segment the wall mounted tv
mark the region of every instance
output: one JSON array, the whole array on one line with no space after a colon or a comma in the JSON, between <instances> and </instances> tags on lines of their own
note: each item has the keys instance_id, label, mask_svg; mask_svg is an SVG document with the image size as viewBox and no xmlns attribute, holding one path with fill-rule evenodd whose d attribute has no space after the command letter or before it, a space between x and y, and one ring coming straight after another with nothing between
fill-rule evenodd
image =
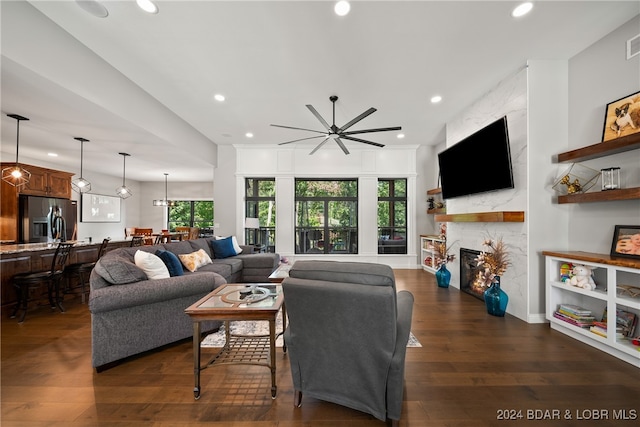
<instances>
[{"instance_id":1,"label":"wall mounted tv","mask_svg":"<svg viewBox=\"0 0 640 427\"><path fill-rule=\"evenodd\" d=\"M514 188L507 120L505 116L443 151L438 154L442 195L444 199L448 199L473 194L503 189Z\"/></svg>"}]
</instances>

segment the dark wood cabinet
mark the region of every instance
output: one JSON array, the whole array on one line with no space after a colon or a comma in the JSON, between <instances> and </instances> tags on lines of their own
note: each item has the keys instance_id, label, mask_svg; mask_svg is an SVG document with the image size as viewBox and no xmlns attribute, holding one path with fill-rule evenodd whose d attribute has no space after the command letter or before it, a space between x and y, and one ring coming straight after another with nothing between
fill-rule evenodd
<instances>
[{"instance_id":1,"label":"dark wood cabinet","mask_svg":"<svg viewBox=\"0 0 640 427\"><path fill-rule=\"evenodd\" d=\"M72 192L71 181L73 174L68 172L54 170L25 164L20 164L31 173L30 182L21 188L17 188L3 181L1 182L0 207L0 241L18 242L18 198L20 194L71 199ZM2 168L14 165L14 163L1 163Z\"/></svg>"}]
</instances>

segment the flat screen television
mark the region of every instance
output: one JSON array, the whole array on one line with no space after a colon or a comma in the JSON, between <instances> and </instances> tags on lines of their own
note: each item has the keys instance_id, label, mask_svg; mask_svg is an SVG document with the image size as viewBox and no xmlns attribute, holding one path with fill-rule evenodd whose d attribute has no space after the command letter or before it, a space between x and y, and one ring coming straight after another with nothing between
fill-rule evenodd
<instances>
[{"instance_id":1,"label":"flat screen television","mask_svg":"<svg viewBox=\"0 0 640 427\"><path fill-rule=\"evenodd\" d=\"M438 154L442 195L443 199L448 199L468 195L503 189L514 188L507 120L505 116L462 140Z\"/></svg>"}]
</instances>

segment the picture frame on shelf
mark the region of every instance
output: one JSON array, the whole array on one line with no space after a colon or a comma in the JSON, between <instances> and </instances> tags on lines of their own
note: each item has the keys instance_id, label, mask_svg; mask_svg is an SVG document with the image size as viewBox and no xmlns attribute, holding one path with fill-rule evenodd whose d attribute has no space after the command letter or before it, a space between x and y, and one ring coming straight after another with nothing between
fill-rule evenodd
<instances>
[{"instance_id":1,"label":"picture frame on shelf","mask_svg":"<svg viewBox=\"0 0 640 427\"><path fill-rule=\"evenodd\" d=\"M613 239L610 253L611 257L626 257L640 260L640 225L615 225Z\"/></svg>"},{"instance_id":2,"label":"picture frame on shelf","mask_svg":"<svg viewBox=\"0 0 640 427\"><path fill-rule=\"evenodd\" d=\"M609 141L620 137L629 135L640 132L640 91L611 102L606 105L603 129L602 142Z\"/></svg>"}]
</instances>

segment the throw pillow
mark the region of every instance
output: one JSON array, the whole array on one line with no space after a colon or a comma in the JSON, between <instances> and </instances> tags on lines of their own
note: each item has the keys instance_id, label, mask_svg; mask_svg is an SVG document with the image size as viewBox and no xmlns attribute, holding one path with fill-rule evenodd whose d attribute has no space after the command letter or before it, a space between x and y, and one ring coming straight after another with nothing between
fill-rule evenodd
<instances>
[{"instance_id":1,"label":"throw pillow","mask_svg":"<svg viewBox=\"0 0 640 427\"><path fill-rule=\"evenodd\" d=\"M179 254L178 256L184 267L188 269L191 272L195 272L199 268L205 265L213 263L208 254L202 249L198 250L198 251L187 254Z\"/></svg>"},{"instance_id":2,"label":"throw pillow","mask_svg":"<svg viewBox=\"0 0 640 427\"><path fill-rule=\"evenodd\" d=\"M112 285L122 285L147 280L145 273L133 263L121 256L106 256L98 260L94 269L99 276Z\"/></svg>"},{"instance_id":3,"label":"throw pillow","mask_svg":"<svg viewBox=\"0 0 640 427\"><path fill-rule=\"evenodd\" d=\"M158 250L155 254L163 261L168 270L171 277L182 276L184 273L182 265L178 257L173 253L168 251L162 250Z\"/></svg>"},{"instance_id":4,"label":"throw pillow","mask_svg":"<svg viewBox=\"0 0 640 427\"><path fill-rule=\"evenodd\" d=\"M234 248L233 243L232 236L226 238L218 240L212 240L211 243L212 250L215 258L220 259L231 257L237 254Z\"/></svg>"},{"instance_id":5,"label":"throw pillow","mask_svg":"<svg viewBox=\"0 0 640 427\"><path fill-rule=\"evenodd\" d=\"M231 236L224 238L226 237L219 236L215 236L215 240L222 240L231 237L233 243L235 254L236 255L240 254L243 250L239 244L238 244L236 236Z\"/></svg>"},{"instance_id":6,"label":"throw pillow","mask_svg":"<svg viewBox=\"0 0 640 427\"><path fill-rule=\"evenodd\" d=\"M157 256L149 252L138 250L134 256L134 261L136 265L144 271L148 279L157 279L168 278L170 277L168 269L162 260Z\"/></svg>"}]
</instances>

